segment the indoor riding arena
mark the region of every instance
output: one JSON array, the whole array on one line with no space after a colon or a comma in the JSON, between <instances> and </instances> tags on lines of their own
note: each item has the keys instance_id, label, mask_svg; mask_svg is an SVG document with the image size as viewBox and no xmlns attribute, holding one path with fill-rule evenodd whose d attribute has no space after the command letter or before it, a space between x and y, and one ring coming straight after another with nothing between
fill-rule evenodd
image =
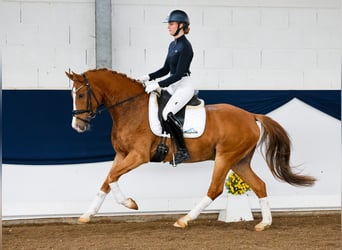
<instances>
[{"instance_id":1,"label":"indoor riding arena","mask_svg":"<svg viewBox=\"0 0 342 250\"><path fill-rule=\"evenodd\" d=\"M195 0L191 1L117 0L2 0L0 4L0 81L2 85L2 249L82 249L87 250L134 249L341 249L341 122L342 0ZM182 50L171 50L178 44L178 32L184 32L185 22L171 20L172 10L182 10L189 18L189 33L184 35L192 46L193 56L189 72L181 76L191 78L199 97L206 104L185 109L183 137L190 154L190 161L173 166L169 161L178 146L165 139L169 149L165 161L149 162L160 140L152 128L161 124L151 122L153 99L145 92L153 81L142 84L138 78L162 68L170 51L181 54ZM185 127L190 123L203 125L202 133ZM131 87L142 92L139 96L129 95ZM177 33L171 34L172 21L178 28ZM204 116L189 115L197 110ZM217 120L219 112L227 115ZM200 142L208 147L197 147Z\"/></svg>"}]
</instances>

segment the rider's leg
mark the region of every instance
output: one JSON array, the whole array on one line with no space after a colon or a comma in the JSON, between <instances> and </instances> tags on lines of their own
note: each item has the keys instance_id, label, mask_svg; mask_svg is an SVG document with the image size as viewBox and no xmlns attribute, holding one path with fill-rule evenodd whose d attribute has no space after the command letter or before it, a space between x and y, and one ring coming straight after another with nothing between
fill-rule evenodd
<instances>
[{"instance_id":1,"label":"rider's leg","mask_svg":"<svg viewBox=\"0 0 342 250\"><path fill-rule=\"evenodd\" d=\"M190 100L193 97L194 93L194 89L192 81L190 77L183 77L182 79L166 88L166 89L171 95L171 97L168 102L165 106L162 115L165 122L167 119L167 117L170 112L174 114L175 114L183 108Z\"/></svg>"},{"instance_id":2,"label":"rider's leg","mask_svg":"<svg viewBox=\"0 0 342 250\"><path fill-rule=\"evenodd\" d=\"M175 158L175 163L176 165L186 160L190 157L185 145L183 130L181 123L176 119L175 114L187 104L194 94L194 90L192 82L189 77L185 77L178 82L169 87L172 87L172 91L170 91L172 95L170 99L166 105L163 111L163 118L166 126L169 131L175 139L176 144L177 148L177 152Z\"/></svg>"},{"instance_id":3,"label":"rider's leg","mask_svg":"<svg viewBox=\"0 0 342 250\"><path fill-rule=\"evenodd\" d=\"M182 126L175 116L170 112L167 117L166 124L169 131L172 135L174 137L177 148L177 152L175 156L174 163L176 165L190 158L190 156L185 144Z\"/></svg>"}]
</instances>

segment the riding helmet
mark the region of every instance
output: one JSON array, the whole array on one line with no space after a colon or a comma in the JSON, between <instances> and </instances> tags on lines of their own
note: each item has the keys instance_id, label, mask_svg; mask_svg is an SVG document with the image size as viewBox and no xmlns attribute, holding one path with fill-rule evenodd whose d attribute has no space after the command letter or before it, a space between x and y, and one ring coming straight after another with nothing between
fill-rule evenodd
<instances>
[{"instance_id":1,"label":"riding helmet","mask_svg":"<svg viewBox=\"0 0 342 250\"><path fill-rule=\"evenodd\" d=\"M188 15L184 11L180 10L173 10L168 16L165 21L166 22L168 23L171 22L186 23L184 24L190 25L190 23Z\"/></svg>"}]
</instances>

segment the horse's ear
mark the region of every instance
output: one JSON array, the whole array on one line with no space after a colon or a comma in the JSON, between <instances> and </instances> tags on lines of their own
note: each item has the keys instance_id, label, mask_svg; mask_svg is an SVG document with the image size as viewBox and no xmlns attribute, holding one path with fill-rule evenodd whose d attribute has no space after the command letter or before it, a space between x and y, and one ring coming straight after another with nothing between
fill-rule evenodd
<instances>
[{"instance_id":1,"label":"horse's ear","mask_svg":"<svg viewBox=\"0 0 342 250\"><path fill-rule=\"evenodd\" d=\"M73 81L83 81L83 77L82 76L78 74L73 71L72 72Z\"/></svg>"},{"instance_id":2,"label":"horse's ear","mask_svg":"<svg viewBox=\"0 0 342 250\"><path fill-rule=\"evenodd\" d=\"M82 79L82 76L72 71L71 73L65 72L65 73L70 80L75 81L82 81L83 77Z\"/></svg>"},{"instance_id":3,"label":"horse's ear","mask_svg":"<svg viewBox=\"0 0 342 250\"><path fill-rule=\"evenodd\" d=\"M65 72L65 73L69 79L73 81L74 77L74 75L67 72Z\"/></svg>"}]
</instances>

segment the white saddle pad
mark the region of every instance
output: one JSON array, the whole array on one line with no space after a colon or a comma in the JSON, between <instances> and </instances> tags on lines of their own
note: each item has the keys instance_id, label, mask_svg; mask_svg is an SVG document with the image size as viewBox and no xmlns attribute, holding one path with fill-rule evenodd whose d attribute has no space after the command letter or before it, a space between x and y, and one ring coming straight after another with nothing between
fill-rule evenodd
<instances>
[{"instance_id":1,"label":"white saddle pad","mask_svg":"<svg viewBox=\"0 0 342 250\"><path fill-rule=\"evenodd\" d=\"M203 133L205 128L206 114L203 100L201 100L201 104L198 106L187 106L185 112L184 124L183 128L184 138L195 138L200 137ZM160 122L158 118L158 106L156 93L152 92L149 98L149 119L150 127L153 133L158 136L162 136L162 128Z\"/></svg>"}]
</instances>

